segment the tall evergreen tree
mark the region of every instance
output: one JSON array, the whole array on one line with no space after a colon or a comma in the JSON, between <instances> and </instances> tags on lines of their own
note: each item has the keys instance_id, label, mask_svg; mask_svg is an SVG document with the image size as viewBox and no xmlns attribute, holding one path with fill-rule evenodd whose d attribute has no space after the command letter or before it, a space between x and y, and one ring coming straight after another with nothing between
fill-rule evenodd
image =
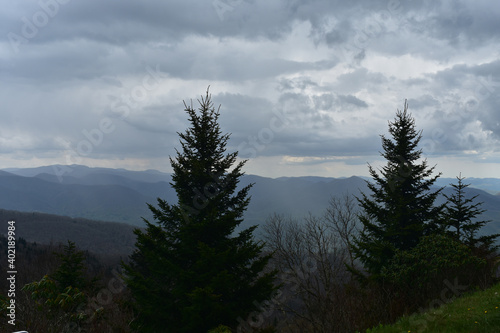
<instances>
[{"instance_id":1,"label":"tall evergreen tree","mask_svg":"<svg viewBox=\"0 0 500 333\"><path fill-rule=\"evenodd\" d=\"M479 236L478 233L480 229L490 221L480 220L476 219L486 210L480 208L483 203L481 202L474 203L478 195L466 198L465 189L471 184L464 184L463 181L466 178L459 175L457 184L450 184L455 190L453 194L449 195L445 195L447 202L445 209L445 222L452 236L457 240L471 247L480 248L488 252L493 252L499 247L494 244L500 234L485 235Z\"/></svg>"},{"instance_id":2,"label":"tall evergreen tree","mask_svg":"<svg viewBox=\"0 0 500 333\"><path fill-rule=\"evenodd\" d=\"M138 308L141 332L206 332L220 324L235 327L239 317L246 318L248 314L256 310L258 304L270 298L275 290L274 284L275 272L264 272L270 256L262 254L263 244L256 242L253 237L254 226L235 234L235 229L241 222L250 199L248 193L252 185L236 190L246 161L237 162L237 152L225 154L229 134L222 134L218 121L219 109L215 110L207 89L206 97L200 97L198 113L192 106L184 105L191 125L184 133L179 133L182 150L177 152L176 159L170 158L173 172L171 185L177 193L178 203L172 204L158 198L158 207L148 204L157 224L144 220L147 227L145 231L135 230L137 237L135 252L131 255L129 264L124 264L125 280L132 293Z\"/></svg>"},{"instance_id":3,"label":"tall evergreen tree","mask_svg":"<svg viewBox=\"0 0 500 333\"><path fill-rule=\"evenodd\" d=\"M431 233L438 225L438 219L441 214L442 206L434 206L435 199L442 189L430 192L430 188L441 174L432 176L435 167L429 167L426 160L420 161L422 150L417 148L421 137L421 131L416 131L414 118L407 112L408 106L406 100L403 111L398 110L394 121L389 123L389 133L392 139L381 136L383 150L381 154L388 162L380 171L380 175L370 164L368 169L375 183L367 182L368 187L372 193L370 197L364 193L357 199L363 211L360 217L363 229L353 245L353 251L364 266L368 273L376 277L394 254L396 249L407 250L416 246L423 235Z\"/></svg>"}]
</instances>

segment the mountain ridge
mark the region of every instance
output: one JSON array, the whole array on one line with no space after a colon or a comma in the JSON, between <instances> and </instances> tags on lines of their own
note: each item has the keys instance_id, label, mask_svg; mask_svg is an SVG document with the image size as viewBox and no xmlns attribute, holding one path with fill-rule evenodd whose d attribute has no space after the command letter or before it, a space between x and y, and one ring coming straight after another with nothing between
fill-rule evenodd
<instances>
[{"instance_id":1,"label":"mountain ridge","mask_svg":"<svg viewBox=\"0 0 500 333\"><path fill-rule=\"evenodd\" d=\"M135 241L135 236L133 232L134 227L130 225L122 223L90 220L81 218L74 218L66 216L32 212L32 213L0 209L0 219L3 221L15 221L16 231L16 237L25 239L27 241L43 244L58 243L65 243L70 240L76 243L80 249L89 251L97 254L101 254L121 256L129 255L134 249ZM6 235L7 229L0 234Z\"/></svg>"},{"instance_id":2,"label":"mountain ridge","mask_svg":"<svg viewBox=\"0 0 500 333\"><path fill-rule=\"evenodd\" d=\"M71 216L69 217L106 221L120 222L140 227L144 226L142 218L153 219L146 203L155 205L158 197L175 204L177 200L176 193L170 185L171 175L156 170L134 171L123 169L98 168L76 165L65 166L56 165L33 168L13 168L0 170L0 208L25 212L35 212ZM249 184L254 184L250 191L251 199L240 228L263 224L268 217L275 213L301 219L309 214L318 215L323 214L331 197L345 194L356 195L368 191L366 183L369 178L355 176L338 178L313 176L272 178L255 175L244 175L240 180L240 188ZM479 194L479 201L484 201L485 217L494 221L489 227L491 232L500 230L500 196L492 194L471 185L466 192L471 195ZM500 190L500 179L487 180L479 178L466 178L465 182L472 181L490 190L495 189L497 180ZM451 193L450 183L455 183L457 179L441 178L435 188L446 186L444 193Z\"/></svg>"}]
</instances>

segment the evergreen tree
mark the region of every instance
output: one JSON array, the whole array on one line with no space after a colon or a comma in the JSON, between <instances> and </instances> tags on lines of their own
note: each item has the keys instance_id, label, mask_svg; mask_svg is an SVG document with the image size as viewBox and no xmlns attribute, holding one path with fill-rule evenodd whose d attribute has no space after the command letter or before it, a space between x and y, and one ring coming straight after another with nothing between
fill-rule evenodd
<instances>
[{"instance_id":1,"label":"evergreen tree","mask_svg":"<svg viewBox=\"0 0 500 333\"><path fill-rule=\"evenodd\" d=\"M257 310L259 304L271 297L275 289L274 284L275 272L264 272L270 256L262 254L263 245L254 240L253 235L256 225L235 234L235 228L243 221L242 216L250 200L248 193L252 185L236 190L246 161L236 162L238 152L225 154L229 134L222 134L218 121L220 111L214 107L207 89L206 97L200 97L198 113L192 106L184 105L191 125L184 133L179 133L182 150L177 152L176 159L170 158L173 172L171 185L177 193L178 203L172 204L158 198L158 207L148 204L157 224L144 220L147 226L145 231L135 230L137 237L135 252L131 255L129 264L123 264L125 271L125 280L133 295L139 312L139 323L141 332L206 332L220 324L235 327L239 317L246 318L249 313Z\"/></svg>"},{"instance_id":2,"label":"evergreen tree","mask_svg":"<svg viewBox=\"0 0 500 333\"><path fill-rule=\"evenodd\" d=\"M465 193L465 189L471 184L463 184L465 177L457 176L458 184L449 184L456 190L451 196L445 195L447 202L445 209L446 224L452 236L457 240L471 247L480 248L489 252L495 251L498 247L493 245L500 234L487 235L479 236L478 233L480 229L490 221L476 220L485 210L480 208L483 203L481 202L474 203L478 195L466 198Z\"/></svg>"},{"instance_id":3,"label":"evergreen tree","mask_svg":"<svg viewBox=\"0 0 500 333\"><path fill-rule=\"evenodd\" d=\"M52 277L59 287L59 290L62 291L68 287L70 287L82 289L85 285L85 276L86 266L84 262L86 260L83 252L78 250L74 242L68 240L68 244L63 246L63 253L54 253L61 261L60 265L51 277Z\"/></svg>"},{"instance_id":4,"label":"evergreen tree","mask_svg":"<svg viewBox=\"0 0 500 333\"><path fill-rule=\"evenodd\" d=\"M359 216L363 228L353 245L353 251L371 276L376 277L392 257L397 249L404 251L416 247L421 237L437 229L442 206L435 206L434 201L442 189L430 192L430 188L440 175L432 176L435 167L428 167L427 160L419 161L422 151L417 149L421 136L421 131L415 130L415 122L408 110L408 106L405 100L404 111L398 110L394 121L389 123L389 133L393 139L382 136L382 145L384 152L380 154L387 160L387 164L380 170L380 174L369 164L369 171L375 183L367 182L368 187L372 192L371 197L363 193L357 199L364 213Z\"/></svg>"},{"instance_id":5,"label":"evergreen tree","mask_svg":"<svg viewBox=\"0 0 500 333\"><path fill-rule=\"evenodd\" d=\"M88 314L86 306L90 297L88 294L90 289L96 286L97 278L87 282L85 275L87 268L85 261L85 256L83 252L78 250L74 242L68 240L67 245L64 245L62 253L54 252L53 254L58 257L61 262L53 274L43 276L41 280L32 282L25 285L22 290L30 294L36 305L40 315L45 319L50 320L50 330L41 329L45 322L36 320L30 323L34 328L49 332L79 332L83 330L86 325L96 319L96 315L101 311L97 309L94 313Z\"/></svg>"}]
</instances>

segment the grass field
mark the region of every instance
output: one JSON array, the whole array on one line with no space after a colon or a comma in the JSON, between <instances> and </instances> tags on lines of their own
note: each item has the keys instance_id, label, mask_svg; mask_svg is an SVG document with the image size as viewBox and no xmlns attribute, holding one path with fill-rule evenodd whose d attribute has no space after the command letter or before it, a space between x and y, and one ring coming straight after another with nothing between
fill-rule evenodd
<instances>
[{"instance_id":1,"label":"grass field","mask_svg":"<svg viewBox=\"0 0 500 333\"><path fill-rule=\"evenodd\" d=\"M491 288L483 291L479 291L465 295L441 306L424 312L401 318L393 325L380 326L366 331L366 333L387 333L428 332L451 333L467 332L496 333L500 332L500 284L497 284Z\"/></svg>"}]
</instances>

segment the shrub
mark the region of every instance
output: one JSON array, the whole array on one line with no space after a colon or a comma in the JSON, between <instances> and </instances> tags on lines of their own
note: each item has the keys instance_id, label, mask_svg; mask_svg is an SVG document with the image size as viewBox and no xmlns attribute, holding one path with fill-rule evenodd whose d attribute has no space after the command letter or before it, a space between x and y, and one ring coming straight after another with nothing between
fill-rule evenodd
<instances>
[{"instance_id":1,"label":"shrub","mask_svg":"<svg viewBox=\"0 0 500 333\"><path fill-rule=\"evenodd\" d=\"M210 333L231 333L231 329L228 327L223 325L219 325L219 326L207 332Z\"/></svg>"},{"instance_id":2,"label":"shrub","mask_svg":"<svg viewBox=\"0 0 500 333\"><path fill-rule=\"evenodd\" d=\"M488 273L486 260L478 257L473 254L470 248L446 235L436 234L423 237L415 248L405 251L398 251L386 267L382 268L382 279L384 286L390 290L393 300L405 305L407 311L413 311L420 306L428 305L431 300L443 298L449 284L455 283L470 289L481 285L484 275Z\"/></svg>"}]
</instances>

